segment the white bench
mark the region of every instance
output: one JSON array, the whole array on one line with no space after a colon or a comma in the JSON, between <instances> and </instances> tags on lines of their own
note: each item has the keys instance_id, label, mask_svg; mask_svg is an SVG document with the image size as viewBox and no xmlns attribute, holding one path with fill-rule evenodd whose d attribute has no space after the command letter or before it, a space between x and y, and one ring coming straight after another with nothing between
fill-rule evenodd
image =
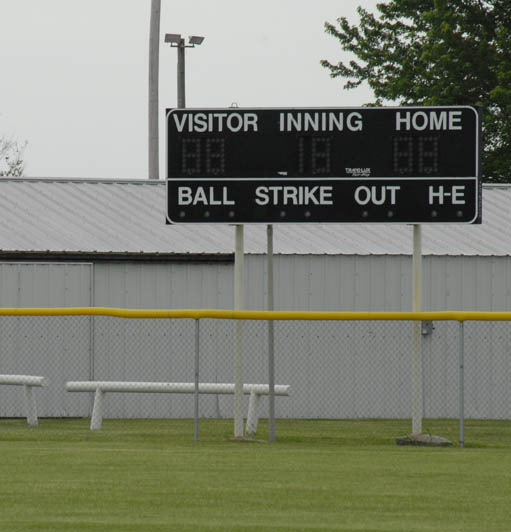
<instances>
[{"instance_id":1,"label":"white bench","mask_svg":"<svg viewBox=\"0 0 511 532\"><path fill-rule=\"evenodd\" d=\"M109 392L165 393L195 393L195 383L144 382L110 381L71 381L66 384L67 391L74 392L95 392L94 402L90 428L92 430L101 429L104 409L104 393ZM261 395L269 395L269 384L243 384L243 394L250 394L248 412L246 424L246 434L253 434L257 431L259 399ZM231 383L199 383L199 394L234 394L235 385ZM274 385L274 392L275 396L288 396L290 385Z\"/></svg>"},{"instance_id":2,"label":"white bench","mask_svg":"<svg viewBox=\"0 0 511 532\"><path fill-rule=\"evenodd\" d=\"M33 387L40 387L46 385L46 380L44 376L21 375L0 375L0 385L17 385L24 386L25 408L27 423L31 426L37 426L38 424L37 412L35 396L33 391Z\"/></svg>"}]
</instances>

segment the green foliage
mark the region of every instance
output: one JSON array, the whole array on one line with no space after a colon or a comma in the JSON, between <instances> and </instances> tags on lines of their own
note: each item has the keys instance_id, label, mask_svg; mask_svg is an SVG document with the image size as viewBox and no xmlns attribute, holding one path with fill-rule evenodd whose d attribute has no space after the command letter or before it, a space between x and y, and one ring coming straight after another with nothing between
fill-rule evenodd
<instances>
[{"instance_id":1,"label":"green foliage","mask_svg":"<svg viewBox=\"0 0 511 532\"><path fill-rule=\"evenodd\" d=\"M357 57L348 62L333 64L326 60L320 62L334 78L341 77L347 80L343 88L354 89L366 81L377 99L372 105L381 105L385 102L396 102L402 105L479 105L483 112L483 180L497 182L511 182L511 2L507 0L390 0L377 5L377 15L358 7L360 23L352 26L345 17L337 18L337 25L325 23L326 32L338 39L343 50Z\"/></svg>"}]
</instances>

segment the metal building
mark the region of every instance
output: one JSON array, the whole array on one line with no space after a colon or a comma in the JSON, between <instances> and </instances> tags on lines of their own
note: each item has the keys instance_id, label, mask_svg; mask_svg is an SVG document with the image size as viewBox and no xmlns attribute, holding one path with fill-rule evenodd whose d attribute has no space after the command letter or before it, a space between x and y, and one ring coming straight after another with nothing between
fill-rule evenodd
<instances>
[{"instance_id":1,"label":"metal building","mask_svg":"<svg viewBox=\"0 0 511 532\"><path fill-rule=\"evenodd\" d=\"M165 183L150 181L18 179L1 179L0 184L0 306L113 306L139 308L233 308L233 268L234 228L226 225L165 225ZM275 225L275 308L283 310L411 310L412 229L406 225L309 225ZM483 186L483 223L479 225L423 225L424 283L423 310L511 310L511 185ZM263 310L266 306L265 226L245 226L246 308Z\"/></svg>"},{"instance_id":2,"label":"metal building","mask_svg":"<svg viewBox=\"0 0 511 532\"><path fill-rule=\"evenodd\" d=\"M0 307L104 306L134 308L233 308L234 227L223 225L165 225L165 183L148 181L21 179L1 179L0 184ZM412 227L405 225L303 225L275 225L275 308L279 310L412 310ZM483 186L483 223L479 225L423 225L424 283L423 310L511 310L511 185ZM60 346L58 364L33 352L39 338L48 338L48 327L28 333L16 344L13 339L18 322L0 324L0 372L30 371L17 366L20 352L30 363L31 371L51 371L52 389L42 394L41 415L88 415L91 403L87 398L70 397L64 390L64 381L95 378L123 378L158 379L158 368L145 372L138 364L130 375L103 356L111 351L106 332L89 320L82 320L73 332L56 332L48 341ZM314 346L304 347L299 342L292 345L303 348L294 373L284 358L278 362L288 382L303 394L303 381L316 382L314 396L297 395L279 410L279 416L356 417L360 415L406 416L409 403L408 384L398 401L392 393L392 384L365 395L376 410L362 410L349 392L325 386L325 377L308 362ZM502 399L508 396L511 367L500 332L477 338L477 346L492 353L490 373L481 360L467 379L474 383L474 402L466 407L468 417L509 417L511 413ZM246 308L266 309L266 231L264 226L245 227ZM438 397L452 397L456 378L451 361L446 367L446 334L438 329L425 347L429 353L424 376L425 382L441 382ZM157 416L170 411L166 406L155 407L152 398L116 402L110 414L118 416ZM387 357L390 379L397 379L402 368L403 354L394 352L390 336L387 345L369 334L363 342L371 340ZM346 353L356 374L364 379L363 369L372 365L370 352L361 357L355 353ZM435 416L452 416L456 404L446 399L431 406ZM18 415L15 405L5 411L4 391L0 389L0 415ZM140 353L132 346L118 354L136 360ZM350 389L372 388L347 376ZM290 346L282 346L283 357L297 355ZM265 354L256 348L253 356L263 359ZM335 342L343 343L349 332L340 335ZM339 412L335 404L352 405ZM210 405L212 415L218 411L218 403ZM191 415L185 407L178 415ZM129 334L120 328L116 336ZM184 358L179 372L188 364Z\"/></svg>"}]
</instances>

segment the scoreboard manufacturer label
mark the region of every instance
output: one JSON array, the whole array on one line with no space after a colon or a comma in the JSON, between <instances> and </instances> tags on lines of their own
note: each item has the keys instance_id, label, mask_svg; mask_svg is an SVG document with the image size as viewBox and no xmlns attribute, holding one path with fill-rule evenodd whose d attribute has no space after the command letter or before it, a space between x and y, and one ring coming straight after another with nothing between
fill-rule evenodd
<instances>
[{"instance_id":1,"label":"scoreboard manufacturer label","mask_svg":"<svg viewBox=\"0 0 511 532\"><path fill-rule=\"evenodd\" d=\"M469 106L448 107L327 108L230 109L176 109L167 111L168 172L167 187L168 205L167 222L172 223L429 223L480 223L479 139L480 123L477 109Z\"/></svg>"}]
</instances>

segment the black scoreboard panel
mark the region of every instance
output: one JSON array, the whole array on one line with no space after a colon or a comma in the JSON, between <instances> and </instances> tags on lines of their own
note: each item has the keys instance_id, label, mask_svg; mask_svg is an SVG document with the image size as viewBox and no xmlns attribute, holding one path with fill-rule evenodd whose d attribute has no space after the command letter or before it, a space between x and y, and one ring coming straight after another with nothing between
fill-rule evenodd
<instances>
[{"instance_id":1,"label":"black scoreboard panel","mask_svg":"<svg viewBox=\"0 0 511 532\"><path fill-rule=\"evenodd\" d=\"M450 107L353 108L305 109L300 108L262 109L176 109L167 112L168 140L168 219L173 223L212 222L227 223L376 222L396 223L475 222L480 221L479 144L479 115L474 107Z\"/></svg>"}]
</instances>

